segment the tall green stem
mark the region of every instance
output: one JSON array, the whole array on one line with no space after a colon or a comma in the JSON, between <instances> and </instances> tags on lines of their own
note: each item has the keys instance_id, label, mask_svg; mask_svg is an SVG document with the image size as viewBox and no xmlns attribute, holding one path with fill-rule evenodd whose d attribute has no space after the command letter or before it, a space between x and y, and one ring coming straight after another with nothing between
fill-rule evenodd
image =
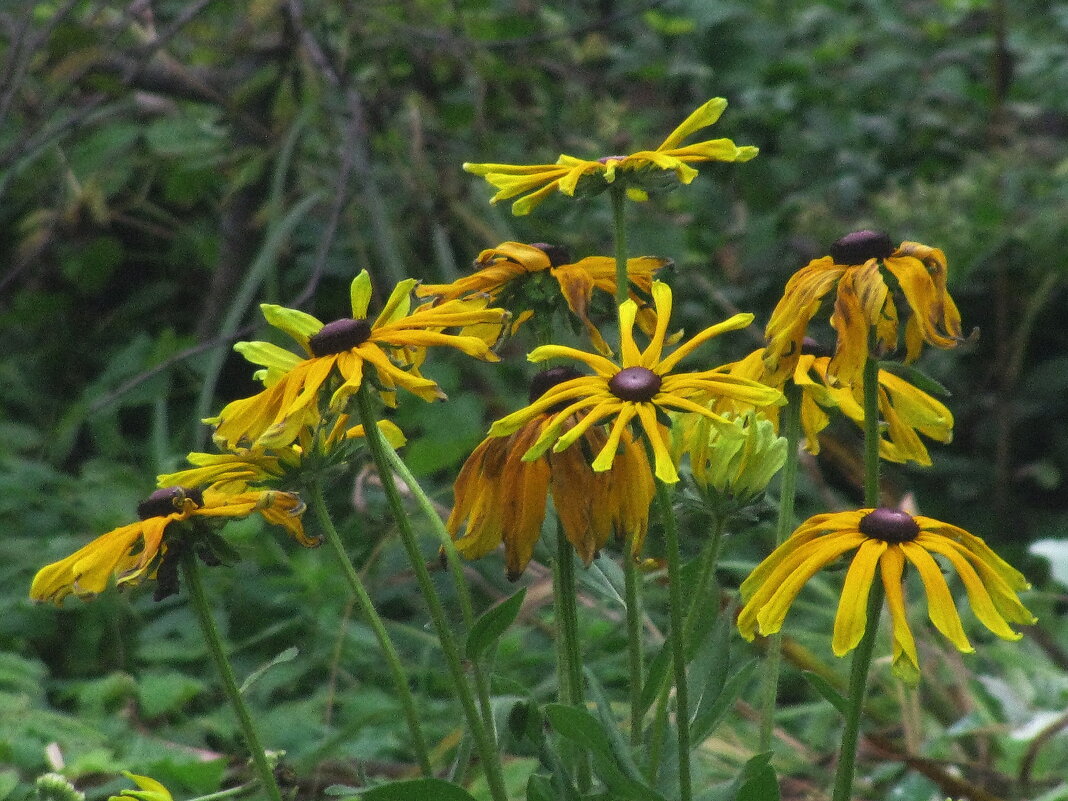
<instances>
[{"instance_id":1,"label":"tall green stem","mask_svg":"<svg viewBox=\"0 0 1068 801\"><path fill-rule=\"evenodd\" d=\"M784 392L786 399L784 434L787 441L787 456L781 476L779 504L775 544L777 548L785 541L793 527L800 440L802 394L799 387L791 380L787 384ZM761 702L761 714L758 741L758 749L761 753L769 751L771 746L777 700L778 684L782 658L782 633L776 633L768 638L759 691Z\"/></svg>"},{"instance_id":2,"label":"tall green stem","mask_svg":"<svg viewBox=\"0 0 1068 801\"><path fill-rule=\"evenodd\" d=\"M614 251L616 266L616 304L620 307L629 297L629 281L627 267L627 241L625 219L625 191L619 184L613 184L609 191L612 203L614 234Z\"/></svg>"},{"instance_id":3,"label":"tall green stem","mask_svg":"<svg viewBox=\"0 0 1068 801\"><path fill-rule=\"evenodd\" d=\"M427 777L433 776L429 752L421 727L415 703L403 665L381 618L348 555L327 508L319 482L313 482L306 489L306 496L322 530L327 543L334 554L344 576L375 636L387 665L411 735L413 747L423 775Z\"/></svg>"},{"instance_id":4,"label":"tall green stem","mask_svg":"<svg viewBox=\"0 0 1068 801\"><path fill-rule=\"evenodd\" d=\"M563 704L584 706L583 680L578 628L575 569L572 548L565 534L562 522L558 518L556 522L556 558L554 566L554 603L556 610L557 646L560 655L558 661L559 666L560 699ZM576 776L580 792L589 791L591 780L589 761L583 749L575 749Z\"/></svg>"},{"instance_id":5,"label":"tall green stem","mask_svg":"<svg viewBox=\"0 0 1068 801\"><path fill-rule=\"evenodd\" d=\"M851 801L857 749L868 674L870 669L884 596L882 582L876 579L872 583L867 605L865 632L853 656L844 725L832 801ZM875 508L879 507L879 419L878 396L878 362L869 355L865 363L863 374L865 461L864 501L867 507Z\"/></svg>"},{"instance_id":6,"label":"tall green stem","mask_svg":"<svg viewBox=\"0 0 1068 801\"><path fill-rule=\"evenodd\" d=\"M393 477L382 436L378 429L368 387L364 382L356 394L358 412L365 429L368 446L379 473L384 492L394 517L402 543L427 606L444 654L454 689L460 702L484 770L493 801L507 801L500 760L490 722L481 717L475 697L465 676L459 649L430 576Z\"/></svg>"},{"instance_id":7,"label":"tall green stem","mask_svg":"<svg viewBox=\"0 0 1068 801\"><path fill-rule=\"evenodd\" d=\"M271 801L281 801L281 794L272 770L267 760L249 710L242 697L232 668L226 656L222 640L207 601L196 555L189 551L182 553L182 566L191 600L207 645L220 676L225 693L236 715L246 743L250 751L253 765L265 792Z\"/></svg>"},{"instance_id":8,"label":"tall green stem","mask_svg":"<svg viewBox=\"0 0 1068 801\"><path fill-rule=\"evenodd\" d=\"M664 527L667 556L669 591L669 615L676 700L676 718L678 738L679 790L680 801L692 801L692 781L690 770L689 706L686 670L686 644L684 638L681 562L681 551L671 495L671 487L657 478L656 487L656 497Z\"/></svg>"}]
</instances>

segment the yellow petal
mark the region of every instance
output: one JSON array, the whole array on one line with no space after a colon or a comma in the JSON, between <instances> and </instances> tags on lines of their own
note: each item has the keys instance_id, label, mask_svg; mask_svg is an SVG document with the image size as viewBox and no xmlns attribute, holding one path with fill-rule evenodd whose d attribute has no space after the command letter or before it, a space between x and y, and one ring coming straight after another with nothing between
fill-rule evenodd
<instances>
[{"instance_id":1,"label":"yellow petal","mask_svg":"<svg viewBox=\"0 0 1068 801\"><path fill-rule=\"evenodd\" d=\"M849 568L841 594L835 621L832 642L832 650L836 656L842 657L858 645L866 629L868 598L876 567L880 558L887 548L887 543L879 540L869 539L861 544Z\"/></svg>"}]
</instances>

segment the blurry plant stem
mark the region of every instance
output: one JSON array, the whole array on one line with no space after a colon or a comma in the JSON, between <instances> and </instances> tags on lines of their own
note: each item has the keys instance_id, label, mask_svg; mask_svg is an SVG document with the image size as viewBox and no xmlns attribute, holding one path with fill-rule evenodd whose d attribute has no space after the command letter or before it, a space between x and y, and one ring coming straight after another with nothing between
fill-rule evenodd
<instances>
[{"instance_id":1,"label":"blurry plant stem","mask_svg":"<svg viewBox=\"0 0 1068 801\"><path fill-rule=\"evenodd\" d=\"M692 801L692 783L690 771L689 703L686 670L686 645L683 625L681 559L680 545L672 501L672 488L660 479L656 479L656 499L664 527L668 574L670 639L674 674L679 777L679 801Z\"/></svg>"},{"instance_id":2,"label":"blurry plant stem","mask_svg":"<svg viewBox=\"0 0 1068 801\"><path fill-rule=\"evenodd\" d=\"M699 557L698 571L693 581L693 590L682 628L682 638L688 661L695 645L694 640L697 623L708 607L708 588L717 566L724 532L729 515L718 510L714 513L712 532ZM650 781L655 781L660 765L662 745L667 724L667 710L671 684L665 672L656 699L656 707L651 740L649 766L647 772ZM717 600L713 612L713 619L719 613Z\"/></svg>"},{"instance_id":3,"label":"blurry plant stem","mask_svg":"<svg viewBox=\"0 0 1068 801\"><path fill-rule=\"evenodd\" d=\"M306 487L305 493L327 542L333 552L345 578L376 638L390 672L412 739L412 746L424 777L433 777L433 770L426 741L422 732L418 714L406 672L384 624L375 607L371 598L351 561L327 508L320 484L315 480Z\"/></svg>"},{"instance_id":4,"label":"blurry plant stem","mask_svg":"<svg viewBox=\"0 0 1068 801\"><path fill-rule=\"evenodd\" d=\"M560 703L584 707L583 677L578 630L577 605L577 591L572 547L565 534L562 522L556 517L556 556L553 573L554 587L554 603L556 614L556 645L558 652L558 678ZM591 777L589 760L583 748L577 746L572 750L578 789L584 793L590 789Z\"/></svg>"},{"instance_id":5,"label":"blurry plant stem","mask_svg":"<svg viewBox=\"0 0 1068 801\"><path fill-rule=\"evenodd\" d=\"M187 549L182 554L181 559L190 598L210 653L220 676L226 696L236 715L244 738L251 755L253 766L265 793L271 801L281 801L281 794L272 769L268 762L249 711L241 695L233 669L226 656L222 641L205 595L196 554Z\"/></svg>"},{"instance_id":6,"label":"blurry plant stem","mask_svg":"<svg viewBox=\"0 0 1068 801\"><path fill-rule=\"evenodd\" d=\"M633 550L633 532L627 532L623 557L624 588L628 642L629 694L631 718L630 743L635 747L641 744L643 725L641 707L642 688L644 677L642 646L642 619L640 592L636 562L637 555ZM616 305L620 307L629 297L629 283L627 267L627 243L625 217L625 191L618 183L609 187L613 214L614 250L616 270Z\"/></svg>"},{"instance_id":7,"label":"blurry plant stem","mask_svg":"<svg viewBox=\"0 0 1068 801\"><path fill-rule=\"evenodd\" d=\"M876 580L871 583L866 612L866 626L864 634L853 655L851 668L846 711L832 801L851 801L857 749L868 675L871 664L884 595L882 581ZM869 336L869 355L865 363L863 374L865 460L864 507L879 508L879 448L878 363L870 354L873 336Z\"/></svg>"},{"instance_id":8,"label":"blurry plant stem","mask_svg":"<svg viewBox=\"0 0 1068 801\"><path fill-rule=\"evenodd\" d=\"M776 531L775 548L784 543L794 525L794 510L799 454L802 394L799 387L790 379L784 390L787 401L784 432L787 442L787 457L781 477L778 515ZM758 742L758 753L764 753L771 749L776 707L779 676L782 658L782 633L777 633L768 637L767 648L763 662L759 693L761 713Z\"/></svg>"},{"instance_id":9,"label":"blurry plant stem","mask_svg":"<svg viewBox=\"0 0 1068 801\"><path fill-rule=\"evenodd\" d=\"M386 450L386 444L377 426L375 413L367 384L363 382L356 394L357 407L367 442L403 545L425 601L445 657L452 683L470 729L492 798L496 801L508 801L491 719L482 718L476 698L466 678L460 652L420 550L393 476ZM488 698L480 691L482 712L487 712ZM485 686L484 682L476 680L476 685ZM474 664L471 669L478 670L478 665Z\"/></svg>"}]
</instances>

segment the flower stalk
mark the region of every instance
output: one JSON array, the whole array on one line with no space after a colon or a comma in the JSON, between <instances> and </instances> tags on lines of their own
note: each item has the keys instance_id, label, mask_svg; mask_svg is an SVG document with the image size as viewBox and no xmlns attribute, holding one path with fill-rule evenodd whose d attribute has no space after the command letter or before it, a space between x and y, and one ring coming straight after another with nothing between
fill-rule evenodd
<instances>
[{"instance_id":1,"label":"flower stalk","mask_svg":"<svg viewBox=\"0 0 1068 801\"><path fill-rule=\"evenodd\" d=\"M241 695L232 666L227 658L220 634L207 601L196 554L187 549L181 556L181 564L192 604L213 661L220 676L226 696L237 717L246 744L250 751L253 766L264 792L270 801L282 801L281 793L273 772L268 762L249 710Z\"/></svg>"},{"instance_id":2,"label":"flower stalk","mask_svg":"<svg viewBox=\"0 0 1068 801\"><path fill-rule=\"evenodd\" d=\"M566 536L562 523L556 519L556 557L554 567L554 603L556 611L557 644L560 668L558 677L560 702L575 706L584 706L583 680L580 643L578 634L577 591L573 550ZM580 792L586 792L590 789L591 778L589 761L584 749L576 748L574 754L576 778Z\"/></svg>"}]
</instances>

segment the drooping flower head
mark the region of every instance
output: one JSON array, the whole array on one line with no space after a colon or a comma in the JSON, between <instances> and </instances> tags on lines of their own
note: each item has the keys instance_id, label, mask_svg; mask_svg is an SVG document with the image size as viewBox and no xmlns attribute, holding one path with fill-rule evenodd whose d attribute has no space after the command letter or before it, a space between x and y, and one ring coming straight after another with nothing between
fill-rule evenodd
<instances>
[{"instance_id":1,"label":"drooping flower head","mask_svg":"<svg viewBox=\"0 0 1068 801\"><path fill-rule=\"evenodd\" d=\"M672 309L672 290L662 282L653 282L651 289L657 316L656 328L645 351L639 350L632 335L638 306L629 299L619 307L621 351L619 364L600 355L562 346L550 345L537 348L527 356L532 363L557 358L583 361L596 374L572 379L555 386L525 408L494 423L490 436L509 436L537 416L559 407L523 459L534 460L551 446L557 454L572 445L594 425L612 420L609 437L591 465L595 471L610 470L625 431L635 419L655 454L655 475L664 482L678 482L678 473L668 446L666 428L658 419L658 412L683 411L703 415L719 423L723 419L693 397L730 396L759 406L783 401L777 390L715 370L687 373L673 373L680 362L700 345L722 333L744 327L752 321L752 314L738 314L701 332L665 356L663 351ZM572 426L569 421L574 414L581 419Z\"/></svg>"},{"instance_id":2,"label":"drooping flower head","mask_svg":"<svg viewBox=\"0 0 1068 801\"><path fill-rule=\"evenodd\" d=\"M647 199L649 186L665 173L671 173L682 184L690 184L699 172L689 164L710 161L745 162L757 155L758 149L751 146L737 146L729 139L723 138L684 145L683 140L718 121L728 102L722 98L713 98L697 109L654 150L643 150L627 155L611 155L589 161L561 154L555 164L524 165L464 163L463 169L480 176L500 191L490 200L494 203L523 194L512 206L513 215L526 215L550 194L557 191L568 196L579 194L595 194L618 182L625 186L629 197L638 201Z\"/></svg>"},{"instance_id":3,"label":"drooping flower head","mask_svg":"<svg viewBox=\"0 0 1068 801\"><path fill-rule=\"evenodd\" d=\"M448 301L482 293L512 314L513 330L532 316L550 316L559 306L560 299L582 324L598 351L607 355L612 351L589 316L595 289L612 298L616 292L616 267L614 258L599 256L586 257L574 263L565 248L545 243L525 244L506 241L496 247L482 251L475 262L476 272L448 284L419 285L415 293L421 297L436 297ZM655 315L648 301L651 284L656 273L671 264L670 260L650 257L629 258L627 266L630 298L639 304L638 322L644 331L651 333L655 325Z\"/></svg>"},{"instance_id":4,"label":"drooping flower head","mask_svg":"<svg viewBox=\"0 0 1068 801\"><path fill-rule=\"evenodd\" d=\"M32 582L30 596L32 600L60 602L72 593L83 599L91 598L104 590L113 576L120 588L139 584L146 579L155 579L172 547L168 531L187 522L200 524L234 518L243 518L256 513L272 524L281 526L302 545L313 548L319 541L305 535L301 521L304 504L296 494L287 492L255 490L235 494L176 486L158 489L137 505L139 521L115 529L99 537L69 556L41 569Z\"/></svg>"},{"instance_id":5,"label":"drooping flower head","mask_svg":"<svg viewBox=\"0 0 1068 801\"><path fill-rule=\"evenodd\" d=\"M555 410L549 409L535 416L507 437L487 437L473 452L460 471L455 484L455 504L446 524L458 551L467 558L479 558L504 543L507 575L515 581L529 562L540 534L546 508L546 496L550 495L566 537L587 566L613 533L622 538L630 535L638 550L648 527L648 509L656 490L644 448L627 433L622 438L613 469L595 473L585 455L603 448L608 434L596 427L583 433L583 446L525 461L523 457L552 418ZM534 402L553 387L579 376L576 370L558 366L537 374L531 383L530 402Z\"/></svg>"},{"instance_id":6,"label":"drooping flower head","mask_svg":"<svg viewBox=\"0 0 1068 801\"><path fill-rule=\"evenodd\" d=\"M918 359L924 342L942 348L953 348L963 340L960 315L947 289L947 262L941 250L907 240L895 249L887 235L865 230L846 235L833 244L829 256L814 260L792 276L766 327L768 369L789 372L799 354L809 322L819 310L822 298L836 287L836 298L830 322L838 337L827 371L828 380L834 385L858 382L869 351L869 334L873 334L874 347L881 352L897 350L899 337L899 306L894 297L899 291L909 312L902 335L907 363Z\"/></svg>"},{"instance_id":7,"label":"drooping flower head","mask_svg":"<svg viewBox=\"0 0 1068 801\"><path fill-rule=\"evenodd\" d=\"M907 608L901 580L906 562L916 568L927 595L928 613L931 623L963 653L974 650L965 633L950 589L935 556L939 557L954 568L962 580L973 612L982 624L999 637L1015 640L1021 637L1008 624L1034 624L1035 618L1021 603L1016 593L1030 587L1023 576L998 556L979 538L951 524L889 508L870 509L817 515L806 521L758 566L740 587L744 605L737 619L740 632L747 639L778 632L797 594L813 575L847 553L856 551L845 578L835 621L832 643L834 655L843 656L858 645L866 630L866 609L869 592L878 568L892 622L894 672L912 683L919 676L919 662L914 638L907 620Z\"/></svg>"},{"instance_id":8,"label":"drooping flower head","mask_svg":"<svg viewBox=\"0 0 1068 801\"><path fill-rule=\"evenodd\" d=\"M364 380L365 365L371 367L380 385L390 392L399 386L428 401L446 397L435 382L420 375L418 365L427 346L448 346L485 361L498 360L483 337L447 334L443 329L487 323L501 324L506 314L502 309L485 308L486 298L473 298L411 308L411 293L417 282L413 278L398 283L379 315L372 321L367 315L371 292L371 279L365 270L354 279L350 289L352 316L325 324L306 312L270 304L260 306L268 323L290 335L305 351L304 357L267 342L240 342L234 348L251 362L266 368L256 373L266 388L252 397L230 402L217 417L205 421L216 424L215 436L226 448L245 447L281 448L295 441L303 427L318 421L320 394L333 377L339 380L328 402L331 411L340 413Z\"/></svg>"}]
</instances>

